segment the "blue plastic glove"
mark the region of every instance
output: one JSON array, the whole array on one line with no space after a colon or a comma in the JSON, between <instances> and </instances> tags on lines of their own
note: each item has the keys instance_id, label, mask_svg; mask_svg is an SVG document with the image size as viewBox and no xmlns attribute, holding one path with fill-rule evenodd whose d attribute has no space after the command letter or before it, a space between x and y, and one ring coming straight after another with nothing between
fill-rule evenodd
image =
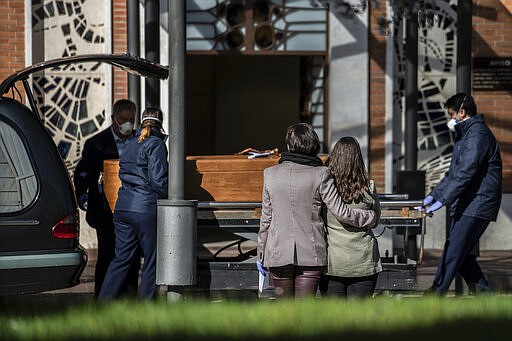
<instances>
[{"instance_id":1,"label":"blue plastic glove","mask_svg":"<svg viewBox=\"0 0 512 341\"><path fill-rule=\"evenodd\" d=\"M426 212L427 214L432 213L438 210L445 205L439 201L437 201L429 207Z\"/></svg>"},{"instance_id":2,"label":"blue plastic glove","mask_svg":"<svg viewBox=\"0 0 512 341\"><path fill-rule=\"evenodd\" d=\"M258 260L257 259L256 263L258 270L263 276L266 276L268 272L268 270L264 267L263 267L262 263Z\"/></svg>"},{"instance_id":3,"label":"blue plastic glove","mask_svg":"<svg viewBox=\"0 0 512 341\"><path fill-rule=\"evenodd\" d=\"M429 195L428 196L424 198L423 202L423 206L426 206L433 202L434 198L433 196Z\"/></svg>"},{"instance_id":4,"label":"blue plastic glove","mask_svg":"<svg viewBox=\"0 0 512 341\"><path fill-rule=\"evenodd\" d=\"M78 205L81 210L86 211L87 209L88 193L84 193L80 195L78 199Z\"/></svg>"}]
</instances>

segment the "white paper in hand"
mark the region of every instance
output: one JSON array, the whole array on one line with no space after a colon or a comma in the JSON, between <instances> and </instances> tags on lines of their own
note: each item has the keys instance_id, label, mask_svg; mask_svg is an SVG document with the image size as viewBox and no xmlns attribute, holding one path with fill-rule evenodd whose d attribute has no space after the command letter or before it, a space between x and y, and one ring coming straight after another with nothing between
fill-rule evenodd
<instances>
[{"instance_id":1,"label":"white paper in hand","mask_svg":"<svg viewBox=\"0 0 512 341\"><path fill-rule=\"evenodd\" d=\"M264 276L259 272L258 271L259 277L259 292L261 292L265 289L266 289L270 287L270 275L268 272L266 276Z\"/></svg>"}]
</instances>

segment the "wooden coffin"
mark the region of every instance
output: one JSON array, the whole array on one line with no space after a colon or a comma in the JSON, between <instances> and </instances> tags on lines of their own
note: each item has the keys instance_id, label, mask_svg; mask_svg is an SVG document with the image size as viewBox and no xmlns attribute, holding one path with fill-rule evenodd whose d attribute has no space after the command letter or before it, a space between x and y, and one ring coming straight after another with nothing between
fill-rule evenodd
<instances>
[{"instance_id":1,"label":"wooden coffin","mask_svg":"<svg viewBox=\"0 0 512 341\"><path fill-rule=\"evenodd\" d=\"M246 155L210 155L208 156L190 156L186 158L185 181L185 199L191 200L229 202L261 202L263 182L263 170L278 163L279 157L273 155L249 160ZM117 198L118 190L121 184L118 176L119 170L119 160L105 160L103 177L105 194L112 210L114 209Z\"/></svg>"},{"instance_id":2,"label":"wooden coffin","mask_svg":"<svg viewBox=\"0 0 512 341\"><path fill-rule=\"evenodd\" d=\"M263 170L278 163L279 156L273 155L248 160L247 155L209 155L207 156L188 156L186 159L185 193L186 199L204 201L235 202L261 202L262 197L263 179Z\"/></svg>"},{"instance_id":3,"label":"wooden coffin","mask_svg":"<svg viewBox=\"0 0 512 341\"><path fill-rule=\"evenodd\" d=\"M186 156L185 171L185 199L190 200L228 202L261 202L263 182L263 169L278 164L279 156L275 155L250 159L245 155L208 155L204 156ZM120 181L118 177L119 167L118 160L104 160L104 190L111 208L114 208ZM326 156L320 157L325 161Z\"/></svg>"}]
</instances>

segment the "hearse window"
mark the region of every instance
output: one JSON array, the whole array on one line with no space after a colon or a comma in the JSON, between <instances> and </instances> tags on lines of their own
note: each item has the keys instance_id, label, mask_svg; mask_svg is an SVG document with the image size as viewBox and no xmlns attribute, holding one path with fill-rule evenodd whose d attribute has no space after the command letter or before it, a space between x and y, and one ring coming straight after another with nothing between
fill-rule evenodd
<instances>
[{"instance_id":1,"label":"hearse window","mask_svg":"<svg viewBox=\"0 0 512 341\"><path fill-rule=\"evenodd\" d=\"M20 137L14 129L5 122L0 122L0 213L16 212L21 210L27 206L34 200L37 190L37 181L31 163L24 145Z\"/></svg>"}]
</instances>

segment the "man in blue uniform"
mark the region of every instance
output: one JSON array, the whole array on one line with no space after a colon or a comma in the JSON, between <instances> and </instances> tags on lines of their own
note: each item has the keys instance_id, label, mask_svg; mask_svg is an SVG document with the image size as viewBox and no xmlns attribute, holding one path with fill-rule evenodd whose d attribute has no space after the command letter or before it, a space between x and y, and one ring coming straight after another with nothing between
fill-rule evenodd
<instances>
[{"instance_id":1,"label":"man in blue uniform","mask_svg":"<svg viewBox=\"0 0 512 341\"><path fill-rule=\"evenodd\" d=\"M470 95L459 93L448 99L445 106L451 119L448 123L448 127L456 132L456 141L453 148L450 166L448 171L440 182L424 200L424 206L430 205L427 209L427 213L432 213L445 206L449 209L451 220L451 225L434 280L430 291L440 295L445 294L458 271L470 288L479 292L493 290L484 276L475 256L471 252L491 221L496 221L501 201L502 165L499 146L491 131L486 125L482 115L477 115L477 109L473 99Z\"/></svg>"}]
</instances>

